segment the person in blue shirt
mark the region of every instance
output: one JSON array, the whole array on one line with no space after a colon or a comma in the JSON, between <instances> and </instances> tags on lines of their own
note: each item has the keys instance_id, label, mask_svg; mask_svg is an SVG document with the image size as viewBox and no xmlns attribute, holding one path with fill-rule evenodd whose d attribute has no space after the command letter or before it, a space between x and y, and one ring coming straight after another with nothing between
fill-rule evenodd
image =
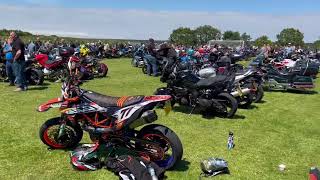
<instances>
[{"instance_id":1,"label":"person in blue shirt","mask_svg":"<svg viewBox=\"0 0 320 180\"><path fill-rule=\"evenodd\" d=\"M11 47L12 40L9 38L4 45L3 50L4 55L5 53L6 72L9 80L10 86L14 86L15 77L14 74L13 68L12 64L13 62L12 45Z\"/></svg>"}]
</instances>

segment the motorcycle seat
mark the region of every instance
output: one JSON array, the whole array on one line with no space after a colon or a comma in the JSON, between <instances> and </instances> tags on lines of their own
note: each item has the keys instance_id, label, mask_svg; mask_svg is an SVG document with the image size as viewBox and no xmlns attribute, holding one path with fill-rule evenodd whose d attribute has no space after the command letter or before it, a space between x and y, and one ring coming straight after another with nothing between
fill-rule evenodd
<instances>
[{"instance_id":1,"label":"motorcycle seat","mask_svg":"<svg viewBox=\"0 0 320 180\"><path fill-rule=\"evenodd\" d=\"M144 98L144 96L130 96L116 97L104 95L94 92L88 91L83 94L84 97L96 103L100 106L105 107L126 107L135 104L140 103Z\"/></svg>"},{"instance_id":2,"label":"motorcycle seat","mask_svg":"<svg viewBox=\"0 0 320 180\"><path fill-rule=\"evenodd\" d=\"M212 77L205 79L201 79L201 80L197 82L196 86L200 88L212 87L222 82L225 82L227 80L228 76L222 75L217 75L219 76Z\"/></svg>"}]
</instances>

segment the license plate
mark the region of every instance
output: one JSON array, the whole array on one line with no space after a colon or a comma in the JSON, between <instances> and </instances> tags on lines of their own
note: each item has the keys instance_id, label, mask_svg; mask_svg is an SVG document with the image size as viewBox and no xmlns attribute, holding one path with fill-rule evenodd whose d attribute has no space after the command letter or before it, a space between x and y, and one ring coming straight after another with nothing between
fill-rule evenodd
<instances>
[{"instance_id":1,"label":"license plate","mask_svg":"<svg viewBox=\"0 0 320 180\"><path fill-rule=\"evenodd\" d=\"M168 115L172 109L171 102L172 101L166 101L165 103L164 110L166 115Z\"/></svg>"}]
</instances>

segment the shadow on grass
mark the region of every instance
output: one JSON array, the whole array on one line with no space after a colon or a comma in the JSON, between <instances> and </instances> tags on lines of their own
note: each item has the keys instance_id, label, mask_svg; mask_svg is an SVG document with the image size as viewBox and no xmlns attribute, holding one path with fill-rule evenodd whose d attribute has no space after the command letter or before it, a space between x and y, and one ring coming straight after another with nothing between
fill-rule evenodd
<instances>
[{"instance_id":1,"label":"shadow on grass","mask_svg":"<svg viewBox=\"0 0 320 180\"><path fill-rule=\"evenodd\" d=\"M43 90L49 88L46 86L37 86L33 87L29 87L28 90L29 91L39 90Z\"/></svg>"},{"instance_id":2,"label":"shadow on grass","mask_svg":"<svg viewBox=\"0 0 320 180\"><path fill-rule=\"evenodd\" d=\"M287 92L291 93L300 94L307 94L311 95L318 94L318 92L313 90L308 91L298 90L288 90Z\"/></svg>"},{"instance_id":3,"label":"shadow on grass","mask_svg":"<svg viewBox=\"0 0 320 180\"><path fill-rule=\"evenodd\" d=\"M185 159L184 159L180 161L179 161L175 167L174 167L173 171L187 171L189 168L190 162Z\"/></svg>"},{"instance_id":4,"label":"shadow on grass","mask_svg":"<svg viewBox=\"0 0 320 180\"><path fill-rule=\"evenodd\" d=\"M258 109L259 107L253 104L249 105L248 107L242 108L240 109L250 110L254 109Z\"/></svg>"},{"instance_id":5,"label":"shadow on grass","mask_svg":"<svg viewBox=\"0 0 320 180\"><path fill-rule=\"evenodd\" d=\"M236 120L239 119L245 119L245 116L241 115L239 115L235 114L234 117L230 118L226 118L222 116L218 115L220 114L210 113L203 113L198 110L197 111L197 107L193 112L192 109L193 108L186 106L174 106L173 109L174 112L179 112L184 113L188 115L190 115L190 113L198 115L202 115L203 118L209 120L215 119L216 117L220 118Z\"/></svg>"},{"instance_id":6,"label":"shadow on grass","mask_svg":"<svg viewBox=\"0 0 320 180\"><path fill-rule=\"evenodd\" d=\"M318 92L313 90L301 90L295 89L297 90L293 89L288 89L290 90L269 90L266 92L278 92L285 93L300 94L304 94L311 95L318 94Z\"/></svg>"},{"instance_id":7,"label":"shadow on grass","mask_svg":"<svg viewBox=\"0 0 320 180\"><path fill-rule=\"evenodd\" d=\"M262 100L259 102L254 103L257 104L263 104L267 102L268 101Z\"/></svg>"},{"instance_id":8,"label":"shadow on grass","mask_svg":"<svg viewBox=\"0 0 320 180\"><path fill-rule=\"evenodd\" d=\"M236 120L241 120L245 119L245 116L243 115L236 114L231 118L229 119Z\"/></svg>"}]
</instances>

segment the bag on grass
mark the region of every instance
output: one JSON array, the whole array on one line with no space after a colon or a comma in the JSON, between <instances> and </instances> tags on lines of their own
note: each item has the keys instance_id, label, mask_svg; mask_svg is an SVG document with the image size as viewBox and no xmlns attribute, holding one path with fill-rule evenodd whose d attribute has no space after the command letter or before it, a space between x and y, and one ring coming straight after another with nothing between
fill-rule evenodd
<instances>
[{"instance_id":1,"label":"bag on grass","mask_svg":"<svg viewBox=\"0 0 320 180\"><path fill-rule=\"evenodd\" d=\"M107 169L112 171L116 174L119 175L120 180L150 180L159 179L159 180L163 179L165 170L154 163L146 160L142 158L135 157L127 155L123 155L116 158L107 158L105 164L107 168Z\"/></svg>"}]
</instances>

